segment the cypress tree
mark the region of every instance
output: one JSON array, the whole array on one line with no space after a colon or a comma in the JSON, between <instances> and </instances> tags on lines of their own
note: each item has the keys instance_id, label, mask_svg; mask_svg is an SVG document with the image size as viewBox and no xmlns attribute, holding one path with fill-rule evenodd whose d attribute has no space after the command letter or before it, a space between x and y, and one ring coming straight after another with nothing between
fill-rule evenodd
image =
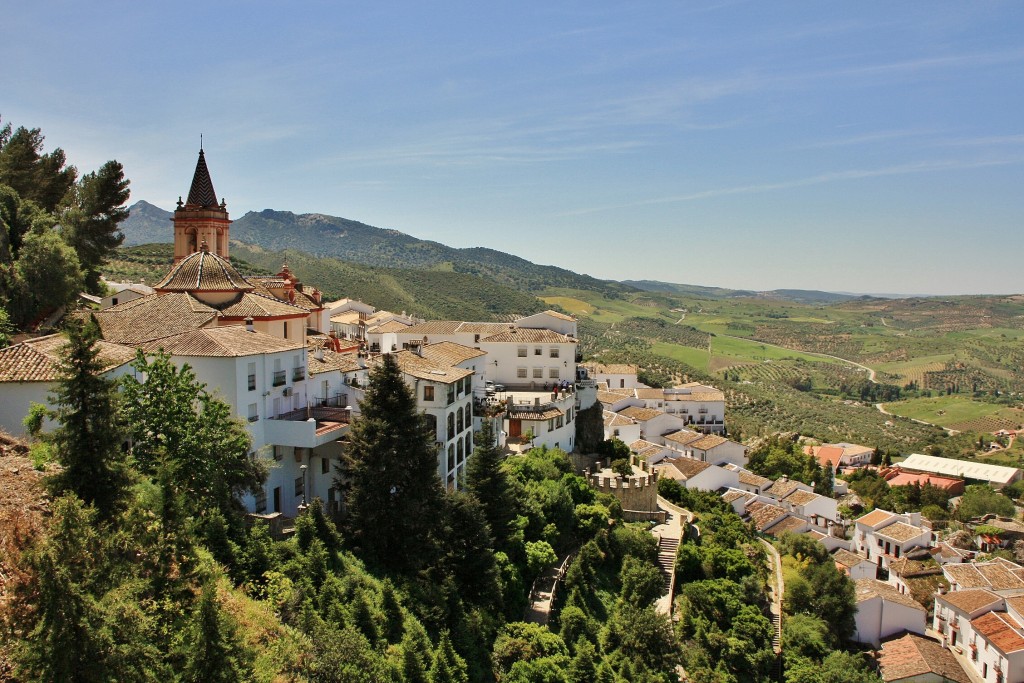
<instances>
[{"instance_id":1,"label":"cypress tree","mask_svg":"<svg viewBox=\"0 0 1024 683\"><path fill-rule=\"evenodd\" d=\"M48 436L63 470L51 478L51 487L55 494L74 492L86 503L95 506L101 517L109 519L116 512L124 498L130 479L125 456L121 449L124 433L118 419L115 382L102 376L103 364L99 358L98 342L100 338L99 326L94 317L85 322L72 320L67 331L68 341L59 367L62 377L51 399L57 407L54 414L60 425Z\"/></svg>"},{"instance_id":2,"label":"cypress tree","mask_svg":"<svg viewBox=\"0 0 1024 683\"><path fill-rule=\"evenodd\" d=\"M496 549L505 549L508 538L512 533L512 523L516 515L517 507L511 492L507 475L501 467L503 456L496 442L491 421L485 418L481 430L476 436L476 447L469 461L466 477L466 490L474 495L483 507L484 515L494 537Z\"/></svg>"},{"instance_id":3,"label":"cypress tree","mask_svg":"<svg viewBox=\"0 0 1024 683\"><path fill-rule=\"evenodd\" d=\"M221 611L216 599L216 589L212 584L204 587L185 643L186 659L181 680L190 683L233 683L248 679L251 672L245 660L248 653L237 637L234 623Z\"/></svg>"},{"instance_id":4,"label":"cypress tree","mask_svg":"<svg viewBox=\"0 0 1024 683\"><path fill-rule=\"evenodd\" d=\"M438 474L437 451L425 419L417 411L415 398L405 382L395 359L385 354L381 363L370 374L370 383L360 407L362 416L352 425L346 463L349 476L347 498L349 532L364 559L387 570L402 573L413 573L433 563L439 553L439 535L443 505L443 492Z\"/></svg>"}]
</instances>

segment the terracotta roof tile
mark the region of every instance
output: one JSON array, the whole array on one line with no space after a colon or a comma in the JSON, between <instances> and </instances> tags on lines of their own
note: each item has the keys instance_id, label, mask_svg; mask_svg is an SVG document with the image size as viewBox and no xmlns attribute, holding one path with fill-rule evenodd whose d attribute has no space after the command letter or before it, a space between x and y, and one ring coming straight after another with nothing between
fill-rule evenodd
<instances>
[{"instance_id":1,"label":"terracotta roof tile","mask_svg":"<svg viewBox=\"0 0 1024 683\"><path fill-rule=\"evenodd\" d=\"M576 344L577 340L547 329L516 328L512 330L507 329L503 332L492 334L481 338L481 342L494 343L569 343Z\"/></svg>"},{"instance_id":2,"label":"terracotta roof tile","mask_svg":"<svg viewBox=\"0 0 1024 683\"><path fill-rule=\"evenodd\" d=\"M618 411L619 414L634 420L641 422L645 422L665 414L663 411L635 406L629 406Z\"/></svg>"},{"instance_id":3,"label":"terracotta roof tile","mask_svg":"<svg viewBox=\"0 0 1024 683\"><path fill-rule=\"evenodd\" d=\"M591 363L584 366L594 374L637 374L639 366L630 364L613 364Z\"/></svg>"},{"instance_id":4,"label":"terracotta roof tile","mask_svg":"<svg viewBox=\"0 0 1024 683\"><path fill-rule=\"evenodd\" d=\"M531 421L541 421L564 415L563 411L556 407L552 407L539 412L520 410L510 410L508 414L509 418Z\"/></svg>"},{"instance_id":5,"label":"terracotta roof tile","mask_svg":"<svg viewBox=\"0 0 1024 683\"><path fill-rule=\"evenodd\" d=\"M391 333L404 331L408 329L409 325L393 319L386 322L368 329L367 333Z\"/></svg>"},{"instance_id":6,"label":"terracotta roof tile","mask_svg":"<svg viewBox=\"0 0 1024 683\"><path fill-rule=\"evenodd\" d=\"M67 340L63 335L54 334L25 341L0 350L0 382L50 382L60 379L59 366ZM118 367L132 361L136 355L136 349L102 340L98 342L99 359L105 371Z\"/></svg>"},{"instance_id":7,"label":"terracotta roof tile","mask_svg":"<svg viewBox=\"0 0 1024 683\"><path fill-rule=\"evenodd\" d=\"M320 374L326 372L339 371L344 373L358 371L361 367L358 361L358 356L354 353L337 353L324 349L322 351L323 358L319 360L314 352L310 352L307 357L308 371L310 375Z\"/></svg>"},{"instance_id":8,"label":"terracotta roof tile","mask_svg":"<svg viewBox=\"0 0 1024 683\"><path fill-rule=\"evenodd\" d=\"M805 491L798 489L796 489L782 499L789 503L795 505L804 505L818 498L819 496L812 492Z\"/></svg>"},{"instance_id":9,"label":"terracotta roof tile","mask_svg":"<svg viewBox=\"0 0 1024 683\"><path fill-rule=\"evenodd\" d=\"M417 378L445 384L450 384L472 375L474 371L441 365L407 350L404 350L390 355L395 359L402 372ZM369 361L374 364L381 363L382 356Z\"/></svg>"},{"instance_id":10,"label":"terracotta roof tile","mask_svg":"<svg viewBox=\"0 0 1024 683\"><path fill-rule=\"evenodd\" d=\"M876 531L875 534L898 542L904 542L925 533L925 529L908 524L904 522L896 522Z\"/></svg>"},{"instance_id":11,"label":"terracotta roof tile","mask_svg":"<svg viewBox=\"0 0 1024 683\"><path fill-rule=\"evenodd\" d=\"M878 597L891 602L920 611L925 612L925 608L908 595L902 594L894 587L882 581L868 578L855 580L855 598L858 603Z\"/></svg>"},{"instance_id":12,"label":"terracotta roof tile","mask_svg":"<svg viewBox=\"0 0 1024 683\"><path fill-rule=\"evenodd\" d=\"M112 342L126 344L138 344L162 337L175 335L191 330L215 325L220 313L186 293L172 293L163 295L149 295L93 313L100 325L104 339Z\"/></svg>"},{"instance_id":13,"label":"terracotta roof tile","mask_svg":"<svg viewBox=\"0 0 1024 683\"><path fill-rule=\"evenodd\" d=\"M991 611L970 621L975 632L983 636L1002 653L1007 654L1024 650L1024 636L1020 634L1021 625L1007 613L1003 612Z\"/></svg>"},{"instance_id":14,"label":"terracotta roof tile","mask_svg":"<svg viewBox=\"0 0 1024 683\"><path fill-rule=\"evenodd\" d=\"M424 345L422 349L423 357L433 362L444 365L453 366L471 359L487 356L486 352L449 341Z\"/></svg>"},{"instance_id":15,"label":"terracotta roof tile","mask_svg":"<svg viewBox=\"0 0 1024 683\"><path fill-rule=\"evenodd\" d=\"M673 458L655 467L658 468L673 468L682 475L683 479L688 479L713 466L706 462L688 458Z\"/></svg>"},{"instance_id":16,"label":"terracotta roof tile","mask_svg":"<svg viewBox=\"0 0 1024 683\"><path fill-rule=\"evenodd\" d=\"M684 429L663 436L666 441L671 441L686 446L693 442L701 439L703 435L699 433Z\"/></svg>"},{"instance_id":17,"label":"terracotta roof tile","mask_svg":"<svg viewBox=\"0 0 1024 683\"><path fill-rule=\"evenodd\" d=\"M775 505L765 503L748 505L747 511L750 515L755 527L758 531L764 531L778 521L783 517L788 515L784 509Z\"/></svg>"},{"instance_id":18,"label":"terracotta roof tile","mask_svg":"<svg viewBox=\"0 0 1024 683\"><path fill-rule=\"evenodd\" d=\"M189 255L173 266L166 276L153 287L158 291L167 292L216 291L251 291L255 287L239 274L229 261L209 251L200 251Z\"/></svg>"},{"instance_id":19,"label":"terracotta roof tile","mask_svg":"<svg viewBox=\"0 0 1024 683\"><path fill-rule=\"evenodd\" d=\"M938 600L947 604L966 614L970 614L989 606L1000 603L1002 598L989 590L981 589L957 590L938 596Z\"/></svg>"},{"instance_id":20,"label":"terracotta roof tile","mask_svg":"<svg viewBox=\"0 0 1024 683\"><path fill-rule=\"evenodd\" d=\"M807 521L794 516L788 516L774 524L768 529L767 533L776 537L780 537L784 534L790 532L794 532L807 526Z\"/></svg>"},{"instance_id":21,"label":"terracotta roof tile","mask_svg":"<svg viewBox=\"0 0 1024 683\"><path fill-rule=\"evenodd\" d=\"M907 634L897 639L890 640L882 644L881 653L878 660L882 679L887 683L926 676L930 674L955 683L970 683L971 679L961 666L954 655L937 642L925 637L914 634Z\"/></svg>"},{"instance_id":22,"label":"terracotta roof tile","mask_svg":"<svg viewBox=\"0 0 1024 683\"><path fill-rule=\"evenodd\" d=\"M244 325L232 325L222 327L197 329L151 341L141 345L146 351L162 350L170 354L180 356L225 357L238 357L297 350L304 348L300 341L283 339L257 331L250 332Z\"/></svg>"},{"instance_id":23,"label":"terracotta roof tile","mask_svg":"<svg viewBox=\"0 0 1024 683\"><path fill-rule=\"evenodd\" d=\"M268 317L284 317L288 316L295 317L308 315L308 310L280 300L274 297L251 293L243 293L225 304L216 306L224 317L244 319L250 317L256 319Z\"/></svg>"},{"instance_id":24,"label":"terracotta roof tile","mask_svg":"<svg viewBox=\"0 0 1024 683\"><path fill-rule=\"evenodd\" d=\"M870 561L854 552L842 548L838 548L832 555L834 562L848 569L850 569L864 562L870 562Z\"/></svg>"},{"instance_id":25,"label":"terracotta roof tile","mask_svg":"<svg viewBox=\"0 0 1024 683\"><path fill-rule=\"evenodd\" d=\"M706 434L700 438L687 444L689 447L706 451L714 448L729 442L730 440L715 434Z\"/></svg>"},{"instance_id":26,"label":"terracotta roof tile","mask_svg":"<svg viewBox=\"0 0 1024 683\"><path fill-rule=\"evenodd\" d=\"M804 484L796 480L787 480L779 479L765 492L773 497L780 500L791 494L794 491Z\"/></svg>"},{"instance_id":27,"label":"terracotta roof tile","mask_svg":"<svg viewBox=\"0 0 1024 683\"><path fill-rule=\"evenodd\" d=\"M873 528L884 522L895 515L895 514L881 509L877 509L855 520L857 524L862 524Z\"/></svg>"}]
</instances>

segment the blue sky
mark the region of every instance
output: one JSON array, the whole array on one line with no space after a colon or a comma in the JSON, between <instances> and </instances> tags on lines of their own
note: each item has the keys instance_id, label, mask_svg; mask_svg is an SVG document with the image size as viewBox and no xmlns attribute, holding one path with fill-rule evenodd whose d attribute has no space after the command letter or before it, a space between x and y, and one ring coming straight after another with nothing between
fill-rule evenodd
<instances>
[{"instance_id":1,"label":"blue sky","mask_svg":"<svg viewBox=\"0 0 1024 683\"><path fill-rule=\"evenodd\" d=\"M188 187L201 133L215 185L234 217L265 208L337 215L457 246L487 246L599 276L761 289L789 287L861 292L1003 293L1024 291L1020 257L1024 211L1024 2L802 3L751 2L577 3L97 2L12 3L0 22L0 117L17 125L37 126L84 171L116 157L132 180L133 200L144 199L169 210Z\"/></svg>"}]
</instances>

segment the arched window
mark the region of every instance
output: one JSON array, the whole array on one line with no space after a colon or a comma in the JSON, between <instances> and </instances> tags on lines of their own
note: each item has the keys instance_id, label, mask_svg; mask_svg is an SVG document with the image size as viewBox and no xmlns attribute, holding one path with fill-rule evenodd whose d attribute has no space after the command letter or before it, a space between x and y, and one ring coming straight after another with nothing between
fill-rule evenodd
<instances>
[{"instance_id":1,"label":"arched window","mask_svg":"<svg viewBox=\"0 0 1024 683\"><path fill-rule=\"evenodd\" d=\"M456 464L455 457L455 451L453 445L449 445L448 450L448 470L454 469Z\"/></svg>"},{"instance_id":2,"label":"arched window","mask_svg":"<svg viewBox=\"0 0 1024 683\"><path fill-rule=\"evenodd\" d=\"M473 449L472 442L472 431L465 436L464 442L465 440L465 450L467 458L471 454Z\"/></svg>"},{"instance_id":3,"label":"arched window","mask_svg":"<svg viewBox=\"0 0 1024 683\"><path fill-rule=\"evenodd\" d=\"M457 462L461 463L464 459L463 444L460 439L457 443Z\"/></svg>"},{"instance_id":4,"label":"arched window","mask_svg":"<svg viewBox=\"0 0 1024 683\"><path fill-rule=\"evenodd\" d=\"M447 417L447 421L448 431L446 438L449 440L453 438L455 434L455 423L454 414L449 413Z\"/></svg>"},{"instance_id":5,"label":"arched window","mask_svg":"<svg viewBox=\"0 0 1024 683\"><path fill-rule=\"evenodd\" d=\"M464 428L464 420L463 413L461 409L456 409L457 419L457 433L461 433Z\"/></svg>"}]
</instances>

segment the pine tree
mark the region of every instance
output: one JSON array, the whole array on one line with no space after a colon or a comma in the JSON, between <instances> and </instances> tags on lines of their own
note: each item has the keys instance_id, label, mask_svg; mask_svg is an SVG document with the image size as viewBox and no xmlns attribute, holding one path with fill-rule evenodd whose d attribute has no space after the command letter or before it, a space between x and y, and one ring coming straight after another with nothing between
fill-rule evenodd
<instances>
[{"instance_id":1,"label":"pine tree","mask_svg":"<svg viewBox=\"0 0 1024 683\"><path fill-rule=\"evenodd\" d=\"M204 587L184 644L186 658L181 678L185 683L234 683L249 679L251 673L247 660L247 651L237 637L234 623L221 610L216 600L216 588L212 584Z\"/></svg>"},{"instance_id":2,"label":"pine tree","mask_svg":"<svg viewBox=\"0 0 1024 683\"><path fill-rule=\"evenodd\" d=\"M477 498L483 507L485 516L495 540L495 548L505 549L508 538L513 532L512 523L516 516L517 506L512 495L507 475L501 467L503 456L496 442L491 421L485 418L480 431L475 437L476 447L468 465L465 488Z\"/></svg>"},{"instance_id":3,"label":"pine tree","mask_svg":"<svg viewBox=\"0 0 1024 683\"><path fill-rule=\"evenodd\" d=\"M443 493L438 475L437 452L425 420L417 411L415 399L405 382L395 360L386 354L381 364L370 373L370 384L361 405L361 419L353 424L346 458L349 480L347 502L350 533L365 560L388 570L409 574L433 563L438 555Z\"/></svg>"},{"instance_id":4,"label":"pine tree","mask_svg":"<svg viewBox=\"0 0 1024 683\"><path fill-rule=\"evenodd\" d=\"M454 650L448 632L444 631L435 652L434 659L429 672L429 683L468 683L468 675L466 663Z\"/></svg>"},{"instance_id":5,"label":"pine tree","mask_svg":"<svg viewBox=\"0 0 1024 683\"><path fill-rule=\"evenodd\" d=\"M108 161L98 171L84 175L68 196L60 215L68 243L75 248L86 276L86 285L90 290L98 294L100 269L106 259L124 241L124 236L118 229L119 224L128 217L130 211L124 206L130 194L121 164L116 161Z\"/></svg>"},{"instance_id":6,"label":"pine tree","mask_svg":"<svg viewBox=\"0 0 1024 683\"><path fill-rule=\"evenodd\" d=\"M57 407L54 415L60 425L47 437L63 469L51 479L51 488L57 494L72 491L86 503L95 506L101 517L108 519L116 512L124 498L130 481L126 459L121 449L124 433L118 419L115 382L102 376L103 365L99 358L98 342L100 338L99 326L94 317L85 322L71 321L67 331L68 342L64 349L59 369L62 376L51 400Z\"/></svg>"}]
</instances>

